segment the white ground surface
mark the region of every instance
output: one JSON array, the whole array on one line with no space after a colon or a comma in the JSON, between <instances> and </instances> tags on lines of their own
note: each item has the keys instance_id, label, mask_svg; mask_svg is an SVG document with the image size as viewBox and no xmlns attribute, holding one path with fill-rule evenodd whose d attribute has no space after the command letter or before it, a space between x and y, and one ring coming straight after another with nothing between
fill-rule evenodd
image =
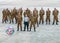
<instances>
[{"instance_id":1,"label":"white ground surface","mask_svg":"<svg viewBox=\"0 0 60 43\"><path fill-rule=\"evenodd\" d=\"M20 8L21 6L23 6L23 9L26 9L28 7L29 9L33 10L34 7L36 7L38 10L40 10L41 6L39 6L36 4L36 6L34 4L32 5L32 4L29 4L28 5L26 4L26 6L23 4L23 5L22 4L20 5L18 4L18 5L14 4L16 0L15 1L9 0L9 1L4 1L4 0L0 1L2 3L0 4L0 43L60 43L60 12L59 12L59 25L52 25L52 20L53 20L53 17L51 13L51 24L50 25L46 25L46 23L44 25L40 24L39 27L36 27L36 32L34 32L32 27L32 31L31 32L27 32L27 31L24 32L24 31L21 32L21 31L18 32L16 30L17 29L17 25L16 24L10 24L8 23L6 24L4 23L2 25L1 20L2 20L2 11L5 8L13 9L15 6L17 9ZM51 11L53 10L53 8L55 8L56 7L60 11L60 7L56 7L56 6L59 6L58 2L59 3L59 0L58 1L56 0L54 2L51 0L51 1L49 0L48 2L50 1L50 3L53 2L53 4L48 4L48 5L50 5L51 7L46 7L47 6L47 4L45 4L45 7L43 7L45 11L47 8L50 8ZM12 36L10 36L5 33L5 31L7 26L12 25L14 27L15 33ZM14 2L13 4L7 4L10 1L10 2ZM2 5L5 4L4 2L6 2L6 5ZM45 0L43 1L47 3ZM58 4L55 6L56 3ZM25 4L27 0L25 1ZM30 0L29 2L31 2ZM23 0L21 1L22 2ZM43 2L42 0L40 2L42 1ZM27 2L27 3L29 3ZM54 3L54 2L56 2ZM40 4L38 3L38 4ZM45 16L44 17L45 18ZM36 1L36 0L35 0ZM38 0L39 1L39 0ZM32 2L33 2L33 1ZM3 2L3 3L2 2ZM43 3L44 4L44 3ZM14 4L14 5L13 5ZM23 6L24 5L24 6ZM54 5L54 6L53 6ZM53 7L52 6L53 6ZM54 7L55 6L55 7Z\"/></svg>"}]
</instances>

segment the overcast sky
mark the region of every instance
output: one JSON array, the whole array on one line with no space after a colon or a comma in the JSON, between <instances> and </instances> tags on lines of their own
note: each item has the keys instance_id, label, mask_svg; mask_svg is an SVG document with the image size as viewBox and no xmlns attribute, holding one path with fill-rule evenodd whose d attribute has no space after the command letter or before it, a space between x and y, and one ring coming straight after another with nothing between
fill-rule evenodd
<instances>
[{"instance_id":1,"label":"overcast sky","mask_svg":"<svg viewBox=\"0 0 60 43\"><path fill-rule=\"evenodd\" d=\"M18 4L25 5L29 5L33 6L33 5L37 6L41 5L39 6L60 6L60 0L0 0L0 4Z\"/></svg>"}]
</instances>

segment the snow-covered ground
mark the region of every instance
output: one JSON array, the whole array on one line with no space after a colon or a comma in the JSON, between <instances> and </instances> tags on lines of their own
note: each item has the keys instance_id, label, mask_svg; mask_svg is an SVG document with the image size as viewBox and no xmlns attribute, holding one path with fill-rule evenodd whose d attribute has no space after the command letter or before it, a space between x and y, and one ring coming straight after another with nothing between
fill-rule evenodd
<instances>
[{"instance_id":1,"label":"snow-covered ground","mask_svg":"<svg viewBox=\"0 0 60 43\"><path fill-rule=\"evenodd\" d=\"M57 1L57 0L54 1L53 0L50 0L48 2L50 1L50 4L47 4L47 2L45 0L42 1L42 0L40 0L41 3L44 1L44 3L43 4L40 4L41 6L39 6L39 0L38 0L38 4L35 5L35 3L33 5L32 2L34 2L32 0L31 1L29 1L29 3L32 3L27 5L28 2L27 2L27 0L22 4L20 6L19 3L17 2L18 4L14 4L16 0L15 1L12 1L12 0L9 1L4 1L4 0L0 1L1 3L0 3L0 43L60 43L60 12L59 12L59 25L52 25L52 21L53 21L53 16L52 16L52 13L51 13L51 24L50 25L46 25L46 23L43 24L43 25L41 24L39 25L39 27L36 27L36 32L33 31L33 27L31 32L27 32L27 31L24 32L24 31L20 31L18 32L16 30L17 29L17 25L16 24L10 24L8 23L6 24L4 23L3 24L1 22L2 21L2 11L4 8L9 8L10 10L12 9L15 7L18 9L18 8L22 7L25 10L26 8L28 8L30 9L33 10L33 8L35 8L36 7L39 11L42 6L46 12L47 8L50 8L51 12L53 11L54 8L56 7L60 11L60 7L57 7L57 6L60 6L59 4L59 0ZM7 26L11 26L12 25L14 27L15 33L14 34L10 36L6 34L5 30L6 30ZM9 2L11 3L11 2L14 2L13 4L7 4L7 3L9 3ZM20 0L21 2L23 2L23 0L22 1ZM47 5L50 5L50 6L47 6ZM44 18L45 18L45 15L44 15ZM35 2L37 1L35 0ZM6 2L6 4L4 2ZM46 2L46 4L44 4ZM24 4L25 2L26 4ZM43 5L45 5L44 7ZM53 5L52 2L53 2ZM55 6L55 5L57 5ZM2 3L3 2L3 3ZM26 2L27 2L27 3ZM56 4L57 3L57 4ZM4 4L5 4L5 5ZM26 5L26 6L25 6ZM50 7L51 6L51 7ZM53 6L53 7L52 6Z\"/></svg>"}]
</instances>

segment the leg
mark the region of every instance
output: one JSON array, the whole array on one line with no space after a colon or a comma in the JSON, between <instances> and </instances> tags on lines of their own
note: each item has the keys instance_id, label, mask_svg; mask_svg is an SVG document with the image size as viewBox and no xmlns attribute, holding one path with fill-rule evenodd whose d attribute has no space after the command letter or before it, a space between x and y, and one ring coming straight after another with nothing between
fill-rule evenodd
<instances>
[{"instance_id":1,"label":"leg","mask_svg":"<svg viewBox=\"0 0 60 43\"><path fill-rule=\"evenodd\" d=\"M10 22L11 24L11 20L10 18Z\"/></svg>"},{"instance_id":2,"label":"leg","mask_svg":"<svg viewBox=\"0 0 60 43\"><path fill-rule=\"evenodd\" d=\"M9 17L10 22L8 23L11 23L11 17Z\"/></svg>"},{"instance_id":3,"label":"leg","mask_svg":"<svg viewBox=\"0 0 60 43\"><path fill-rule=\"evenodd\" d=\"M8 18L6 20L8 23Z\"/></svg>"},{"instance_id":4,"label":"leg","mask_svg":"<svg viewBox=\"0 0 60 43\"><path fill-rule=\"evenodd\" d=\"M14 23L13 20L12 18L12 23Z\"/></svg>"},{"instance_id":5,"label":"leg","mask_svg":"<svg viewBox=\"0 0 60 43\"><path fill-rule=\"evenodd\" d=\"M37 18L37 27L39 27L38 20Z\"/></svg>"},{"instance_id":6,"label":"leg","mask_svg":"<svg viewBox=\"0 0 60 43\"><path fill-rule=\"evenodd\" d=\"M17 31L19 31L19 22L17 25Z\"/></svg>"},{"instance_id":7,"label":"leg","mask_svg":"<svg viewBox=\"0 0 60 43\"><path fill-rule=\"evenodd\" d=\"M56 22L56 25L58 25L58 22Z\"/></svg>"},{"instance_id":8,"label":"leg","mask_svg":"<svg viewBox=\"0 0 60 43\"><path fill-rule=\"evenodd\" d=\"M46 25L47 23L47 17L46 19Z\"/></svg>"},{"instance_id":9,"label":"leg","mask_svg":"<svg viewBox=\"0 0 60 43\"><path fill-rule=\"evenodd\" d=\"M32 25L31 23L30 26L30 30L31 32Z\"/></svg>"},{"instance_id":10,"label":"leg","mask_svg":"<svg viewBox=\"0 0 60 43\"><path fill-rule=\"evenodd\" d=\"M5 21L6 19L5 23L7 23L8 19L6 16Z\"/></svg>"},{"instance_id":11,"label":"leg","mask_svg":"<svg viewBox=\"0 0 60 43\"><path fill-rule=\"evenodd\" d=\"M27 23L27 32L29 29L29 23Z\"/></svg>"},{"instance_id":12,"label":"leg","mask_svg":"<svg viewBox=\"0 0 60 43\"><path fill-rule=\"evenodd\" d=\"M4 19L2 19L2 23L4 23Z\"/></svg>"},{"instance_id":13,"label":"leg","mask_svg":"<svg viewBox=\"0 0 60 43\"><path fill-rule=\"evenodd\" d=\"M40 17L39 24L41 23L41 19Z\"/></svg>"},{"instance_id":14,"label":"leg","mask_svg":"<svg viewBox=\"0 0 60 43\"><path fill-rule=\"evenodd\" d=\"M44 24L44 18L42 18L42 24Z\"/></svg>"},{"instance_id":15,"label":"leg","mask_svg":"<svg viewBox=\"0 0 60 43\"><path fill-rule=\"evenodd\" d=\"M36 31L35 24L33 25L34 27L34 31Z\"/></svg>"},{"instance_id":16,"label":"leg","mask_svg":"<svg viewBox=\"0 0 60 43\"><path fill-rule=\"evenodd\" d=\"M17 18L15 16L15 21L17 24Z\"/></svg>"},{"instance_id":17,"label":"leg","mask_svg":"<svg viewBox=\"0 0 60 43\"><path fill-rule=\"evenodd\" d=\"M53 26L55 22L55 19L53 19Z\"/></svg>"},{"instance_id":18,"label":"leg","mask_svg":"<svg viewBox=\"0 0 60 43\"><path fill-rule=\"evenodd\" d=\"M7 23L7 19L5 19L5 23Z\"/></svg>"},{"instance_id":19,"label":"leg","mask_svg":"<svg viewBox=\"0 0 60 43\"><path fill-rule=\"evenodd\" d=\"M21 30L22 32L22 22L20 25Z\"/></svg>"},{"instance_id":20,"label":"leg","mask_svg":"<svg viewBox=\"0 0 60 43\"><path fill-rule=\"evenodd\" d=\"M56 25L58 25L58 19L56 19Z\"/></svg>"},{"instance_id":21,"label":"leg","mask_svg":"<svg viewBox=\"0 0 60 43\"><path fill-rule=\"evenodd\" d=\"M24 32L26 29L26 23L24 21Z\"/></svg>"},{"instance_id":22,"label":"leg","mask_svg":"<svg viewBox=\"0 0 60 43\"><path fill-rule=\"evenodd\" d=\"M49 19L49 25L50 23L50 17Z\"/></svg>"}]
</instances>

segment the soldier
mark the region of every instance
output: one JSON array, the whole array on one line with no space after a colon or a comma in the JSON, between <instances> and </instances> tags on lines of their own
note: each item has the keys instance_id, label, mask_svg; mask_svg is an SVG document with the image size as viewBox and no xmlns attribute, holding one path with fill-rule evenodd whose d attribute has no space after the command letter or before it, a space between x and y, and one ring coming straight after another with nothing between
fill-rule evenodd
<instances>
[{"instance_id":1,"label":"soldier","mask_svg":"<svg viewBox=\"0 0 60 43\"><path fill-rule=\"evenodd\" d=\"M51 12L48 7L48 10L46 12L46 25L48 21L50 25L50 16Z\"/></svg>"},{"instance_id":2,"label":"soldier","mask_svg":"<svg viewBox=\"0 0 60 43\"><path fill-rule=\"evenodd\" d=\"M11 10L10 22L11 24L11 22L14 23L14 20L13 22L14 18L13 10Z\"/></svg>"},{"instance_id":3,"label":"soldier","mask_svg":"<svg viewBox=\"0 0 60 43\"><path fill-rule=\"evenodd\" d=\"M16 8L13 9L13 14L16 22L17 24L17 19L16 18L17 12Z\"/></svg>"},{"instance_id":4,"label":"soldier","mask_svg":"<svg viewBox=\"0 0 60 43\"><path fill-rule=\"evenodd\" d=\"M18 11L18 14L19 12L22 16L23 11L21 7Z\"/></svg>"},{"instance_id":5,"label":"soldier","mask_svg":"<svg viewBox=\"0 0 60 43\"><path fill-rule=\"evenodd\" d=\"M28 17L30 17L31 11L27 8L25 12L26 13Z\"/></svg>"},{"instance_id":6,"label":"soldier","mask_svg":"<svg viewBox=\"0 0 60 43\"><path fill-rule=\"evenodd\" d=\"M41 22L41 20L43 25L44 21L44 13L45 13L42 7L40 11L39 12L40 18L39 25Z\"/></svg>"},{"instance_id":7,"label":"soldier","mask_svg":"<svg viewBox=\"0 0 60 43\"><path fill-rule=\"evenodd\" d=\"M17 31L19 31L19 26L21 29L22 32L22 17L20 13L18 13L17 17L16 15L17 21Z\"/></svg>"},{"instance_id":8,"label":"soldier","mask_svg":"<svg viewBox=\"0 0 60 43\"><path fill-rule=\"evenodd\" d=\"M5 21L5 24L8 20L7 19L6 11L7 10L3 9L2 14L3 14L2 23L4 23Z\"/></svg>"},{"instance_id":9,"label":"soldier","mask_svg":"<svg viewBox=\"0 0 60 43\"><path fill-rule=\"evenodd\" d=\"M33 11L33 16L35 17L35 21L37 24L38 27L38 11L35 7Z\"/></svg>"},{"instance_id":10,"label":"soldier","mask_svg":"<svg viewBox=\"0 0 60 43\"><path fill-rule=\"evenodd\" d=\"M9 20L10 20L11 13L7 7L6 12L6 14Z\"/></svg>"},{"instance_id":11,"label":"soldier","mask_svg":"<svg viewBox=\"0 0 60 43\"><path fill-rule=\"evenodd\" d=\"M54 7L53 14L54 18L53 19L53 25L55 22L56 20L56 25L58 25L58 17L59 11L55 8Z\"/></svg>"},{"instance_id":12,"label":"soldier","mask_svg":"<svg viewBox=\"0 0 60 43\"><path fill-rule=\"evenodd\" d=\"M24 17L27 15L29 18L29 20L32 14L32 11L31 11L27 8L24 12Z\"/></svg>"},{"instance_id":13,"label":"soldier","mask_svg":"<svg viewBox=\"0 0 60 43\"><path fill-rule=\"evenodd\" d=\"M8 8L6 9L7 15L8 17L10 14L10 12Z\"/></svg>"},{"instance_id":14,"label":"soldier","mask_svg":"<svg viewBox=\"0 0 60 43\"><path fill-rule=\"evenodd\" d=\"M11 14L10 22L11 24L11 20L13 24L14 22L13 23L14 17L17 24L17 17L16 19L17 11L15 7L12 11L11 9Z\"/></svg>"},{"instance_id":15,"label":"soldier","mask_svg":"<svg viewBox=\"0 0 60 43\"><path fill-rule=\"evenodd\" d=\"M30 19L30 32L32 28L32 25L34 27L34 31L36 31L35 24L36 24L35 21L35 17L32 15Z\"/></svg>"}]
</instances>

